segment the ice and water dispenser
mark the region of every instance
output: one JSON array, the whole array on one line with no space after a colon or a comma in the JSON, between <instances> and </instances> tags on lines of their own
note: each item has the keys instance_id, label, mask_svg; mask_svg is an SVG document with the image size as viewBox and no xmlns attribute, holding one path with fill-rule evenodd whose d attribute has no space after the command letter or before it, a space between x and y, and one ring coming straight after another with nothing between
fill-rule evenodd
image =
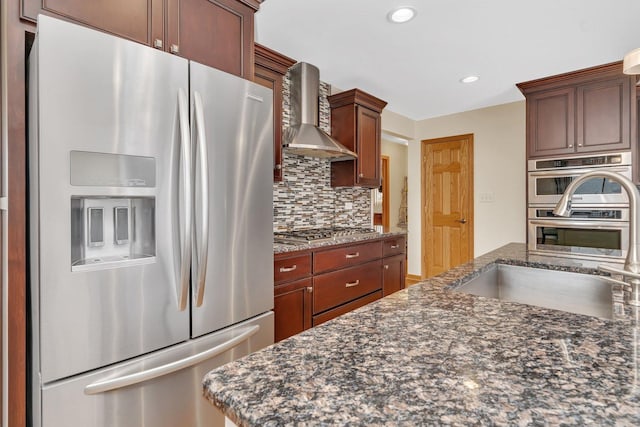
<instances>
[{"instance_id":1,"label":"ice and water dispenser","mask_svg":"<svg viewBox=\"0 0 640 427\"><path fill-rule=\"evenodd\" d=\"M71 185L80 189L75 193L85 193L84 187L89 194L76 194L71 197L71 266L73 271L91 270L152 262L156 256L155 212L156 160L150 157L76 151L70 151Z\"/></svg>"}]
</instances>

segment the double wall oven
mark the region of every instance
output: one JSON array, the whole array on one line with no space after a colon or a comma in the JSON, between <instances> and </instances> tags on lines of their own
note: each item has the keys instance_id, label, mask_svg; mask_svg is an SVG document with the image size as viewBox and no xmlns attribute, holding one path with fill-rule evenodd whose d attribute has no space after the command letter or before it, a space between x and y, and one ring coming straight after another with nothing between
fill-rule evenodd
<instances>
[{"instance_id":1,"label":"double wall oven","mask_svg":"<svg viewBox=\"0 0 640 427\"><path fill-rule=\"evenodd\" d=\"M553 209L571 181L582 174L596 170L604 170L616 172L632 180L631 152L532 160L528 160L528 247L532 252L565 256L572 256L602 261L616 262L625 259L628 245L629 212L627 195L618 183L604 178L595 178L586 182L578 188L572 199L572 214L569 218L553 216Z\"/></svg>"}]
</instances>

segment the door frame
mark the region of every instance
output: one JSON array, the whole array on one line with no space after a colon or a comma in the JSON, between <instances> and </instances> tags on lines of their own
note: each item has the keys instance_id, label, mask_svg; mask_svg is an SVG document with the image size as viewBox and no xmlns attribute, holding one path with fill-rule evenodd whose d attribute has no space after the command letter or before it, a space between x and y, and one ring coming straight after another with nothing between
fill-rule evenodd
<instances>
[{"instance_id":1,"label":"door frame","mask_svg":"<svg viewBox=\"0 0 640 427\"><path fill-rule=\"evenodd\" d=\"M426 154L427 146L432 144L449 142L464 139L468 139L469 143L468 150L469 163L468 192L471 198L469 205L469 211L467 221L468 232L470 240L469 244L470 250L470 258L474 259L474 202L473 198L474 190L474 153L473 149L474 143L474 134L470 133L438 138L421 140L421 173L420 177L421 189L421 253L421 279L427 279L427 246L430 236L428 236L426 208L429 200L427 196L426 173Z\"/></svg>"}]
</instances>

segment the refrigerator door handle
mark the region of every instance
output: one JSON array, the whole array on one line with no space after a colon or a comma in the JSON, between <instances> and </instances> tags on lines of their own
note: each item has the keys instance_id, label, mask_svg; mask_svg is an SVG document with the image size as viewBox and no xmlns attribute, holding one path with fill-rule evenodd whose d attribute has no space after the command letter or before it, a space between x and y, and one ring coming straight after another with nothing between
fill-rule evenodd
<instances>
[{"instance_id":1,"label":"refrigerator door handle","mask_svg":"<svg viewBox=\"0 0 640 427\"><path fill-rule=\"evenodd\" d=\"M259 331L260 325L253 325L245 330L237 336L221 344L199 353L180 360L147 370L111 379L99 381L86 386L83 392L87 395L93 395L103 393L154 379L196 365L225 352L235 347L248 339Z\"/></svg>"},{"instance_id":2,"label":"refrigerator door handle","mask_svg":"<svg viewBox=\"0 0 640 427\"><path fill-rule=\"evenodd\" d=\"M181 258L178 301L179 311L183 311L187 308L190 274L191 242L192 207L193 205L192 197L191 178L192 174L191 169L191 156L190 135L188 113L188 103L186 95L183 89L179 89L178 94L178 107L181 144L182 170L182 180L184 184L184 234L181 239Z\"/></svg>"},{"instance_id":3,"label":"refrigerator door handle","mask_svg":"<svg viewBox=\"0 0 640 427\"><path fill-rule=\"evenodd\" d=\"M196 280L195 303L196 307L202 306L206 281L208 252L209 228L209 207L208 190L209 176L207 143L204 124L204 110L201 96L199 92L194 91L195 120L197 153L199 158L200 172L200 186L201 190L200 195L201 200L202 218L201 228L197 232L202 238L201 248L197 248L198 264ZM197 239L194 235L193 242L197 245Z\"/></svg>"}]
</instances>

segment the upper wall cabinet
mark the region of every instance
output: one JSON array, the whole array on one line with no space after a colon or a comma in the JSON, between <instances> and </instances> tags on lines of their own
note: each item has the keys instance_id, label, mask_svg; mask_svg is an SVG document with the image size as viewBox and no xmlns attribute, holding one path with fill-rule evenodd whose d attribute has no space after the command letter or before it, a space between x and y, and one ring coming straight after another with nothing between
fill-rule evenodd
<instances>
[{"instance_id":1,"label":"upper wall cabinet","mask_svg":"<svg viewBox=\"0 0 640 427\"><path fill-rule=\"evenodd\" d=\"M331 107L331 135L343 145L357 154L358 158L354 160L335 161L331 162L331 185L335 187L350 186L358 186L372 188L380 187L381 181L381 113L387 103L359 89L353 89L327 97Z\"/></svg>"},{"instance_id":2,"label":"upper wall cabinet","mask_svg":"<svg viewBox=\"0 0 640 427\"><path fill-rule=\"evenodd\" d=\"M254 81L259 84L272 89L273 93L274 112L273 116L274 124L273 128L274 132L274 181L282 181L283 177L282 150L282 143L283 89L283 79L289 67L295 64L296 61L266 47L255 43L255 74Z\"/></svg>"},{"instance_id":3,"label":"upper wall cabinet","mask_svg":"<svg viewBox=\"0 0 640 427\"><path fill-rule=\"evenodd\" d=\"M636 137L635 79L622 73L621 61L587 69L523 83L517 85L526 98L527 116L526 120L527 136L527 151L529 157L546 157L566 154L629 150Z\"/></svg>"},{"instance_id":4,"label":"upper wall cabinet","mask_svg":"<svg viewBox=\"0 0 640 427\"><path fill-rule=\"evenodd\" d=\"M253 16L260 6L260 0L121 0L99 1L75 0L22 0L22 18L35 20L39 12L88 26L166 51L227 72L249 79L253 79Z\"/></svg>"}]
</instances>

